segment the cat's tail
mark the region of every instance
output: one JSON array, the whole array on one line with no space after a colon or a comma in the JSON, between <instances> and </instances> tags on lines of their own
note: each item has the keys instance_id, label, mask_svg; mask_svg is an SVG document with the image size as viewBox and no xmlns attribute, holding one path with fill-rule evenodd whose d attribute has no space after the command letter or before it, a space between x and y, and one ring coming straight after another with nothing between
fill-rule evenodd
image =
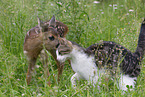
<instances>
[{"instance_id":1,"label":"cat's tail","mask_svg":"<svg viewBox=\"0 0 145 97\"><path fill-rule=\"evenodd\" d=\"M139 36L137 48L135 53L139 55L140 59L142 59L145 52L145 17L143 21L144 22L142 22Z\"/></svg>"}]
</instances>

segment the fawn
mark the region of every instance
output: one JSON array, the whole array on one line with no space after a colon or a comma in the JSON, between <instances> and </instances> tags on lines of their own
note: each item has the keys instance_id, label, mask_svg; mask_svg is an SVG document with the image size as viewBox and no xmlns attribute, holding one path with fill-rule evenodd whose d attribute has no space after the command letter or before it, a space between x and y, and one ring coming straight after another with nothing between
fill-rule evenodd
<instances>
[{"instance_id":1,"label":"fawn","mask_svg":"<svg viewBox=\"0 0 145 97\"><path fill-rule=\"evenodd\" d=\"M128 90L128 87L127 89L126 85L131 86L131 84L134 89L135 85L135 81L140 73L140 64L144 54L145 50L145 19L142 23L141 27L141 31L140 31L138 43L136 51L133 53L124 47L114 42L108 41L104 41L101 43L97 43L92 45L85 49L76 43L69 41L65 39L60 39L60 46L59 44L57 51L56 49L57 58L60 62L64 62L65 60L70 59L72 68L75 73L71 78L71 82L74 88L76 88L77 82L76 84L76 80L80 80L83 79L87 80L93 84L94 87L97 82L98 82L99 76L102 76L103 74L108 76L114 78L117 76L119 76L118 85L119 83L119 88L122 90Z\"/></svg>"},{"instance_id":2,"label":"fawn","mask_svg":"<svg viewBox=\"0 0 145 97\"><path fill-rule=\"evenodd\" d=\"M58 61L56 57L56 48L59 44L58 38L61 37L65 37L68 31L68 27L66 25L59 21L55 20L55 16L53 16L49 21L43 22L37 16L38 20L38 26L37 26L33 28L28 31L25 37L23 51L24 49L24 54L25 54L28 60L29 65L28 68L26 79L28 85L30 84L31 76L32 76L32 72L35 66L38 55L44 55L40 57L44 58L43 59L44 71L46 71L46 72L49 77L49 71L47 67L48 63L48 57L45 51L49 51L55 60L57 64L58 70L58 79L59 81L59 77L62 73L63 68L63 64ZM48 83L50 86L50 79ZM47 50L44 50L45 49Z\"/></svg>"}]
</instances>

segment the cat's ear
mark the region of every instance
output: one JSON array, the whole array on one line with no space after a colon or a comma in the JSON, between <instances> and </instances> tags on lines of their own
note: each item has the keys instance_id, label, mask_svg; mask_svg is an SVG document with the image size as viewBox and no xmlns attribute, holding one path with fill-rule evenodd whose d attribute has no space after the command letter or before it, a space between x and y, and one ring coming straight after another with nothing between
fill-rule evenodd
<instances>
[{"instance_id":1,"label":"cat's ear","mask_svg":"<svg viewBox=\"0 0 145 97\"><path fill-rule=\"evenodd\" d=\"M49 26L56 27L56 25L55 16L53 14L53 16L49 22Z\"/></svg>"},{"instance_id":2,"label":"cat's ear","mask_svg":"<svg viewBox=\"0 0 145 97\"><path fill-rule=\"evenodd\" d=\"M37 15L38 22L38 26L40 30L42 30L44 25L44 24L38 16Z\"/></svg>"},{"instance_id":3,"label":"cat's ear","mask_svg":"<svg viewBox=\"0 0 145 97\"><path fill-rule=\"evenodd\" d=\"M142 22L142 24L145 24L145 17Z\"/></svg>"}]
</instances>

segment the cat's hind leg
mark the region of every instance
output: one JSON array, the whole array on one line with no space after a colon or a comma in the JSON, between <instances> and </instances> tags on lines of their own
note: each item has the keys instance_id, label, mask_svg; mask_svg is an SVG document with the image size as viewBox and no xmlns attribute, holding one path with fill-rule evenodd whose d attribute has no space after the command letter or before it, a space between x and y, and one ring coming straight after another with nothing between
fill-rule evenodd
<instances>
[{"instance_id":1,"label":"cat's hind leg","mask_svg":"<svg viewBox=\"0 0 145 97\"><path fill-rule=\"evenodd\" d=\"M137 77L131 77L128 75L124 75L122 73L119 81L119 88L122 90L127 91L128 89L127 84L130 88L131 85L133 89L135 86L136 81L134 80L137 80ZM132 90L132 89L131 88L131 90Z\"/></svg>"}]
</instances>

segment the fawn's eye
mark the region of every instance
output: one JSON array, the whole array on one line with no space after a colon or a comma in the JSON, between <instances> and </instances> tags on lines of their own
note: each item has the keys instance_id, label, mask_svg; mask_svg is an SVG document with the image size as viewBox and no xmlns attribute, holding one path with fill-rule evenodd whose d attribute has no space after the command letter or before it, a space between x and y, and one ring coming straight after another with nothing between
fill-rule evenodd
<instances>
[{"instance_id":1,"label":"fawn's eye","mask_svg":"<svg viewBox=\"0 0 145 97\"><path fill-rule=\"evenodd\" d=\"M52 41L55 39L54 36L50 36L49 39Z\"/></svg>"}]
</instances>

